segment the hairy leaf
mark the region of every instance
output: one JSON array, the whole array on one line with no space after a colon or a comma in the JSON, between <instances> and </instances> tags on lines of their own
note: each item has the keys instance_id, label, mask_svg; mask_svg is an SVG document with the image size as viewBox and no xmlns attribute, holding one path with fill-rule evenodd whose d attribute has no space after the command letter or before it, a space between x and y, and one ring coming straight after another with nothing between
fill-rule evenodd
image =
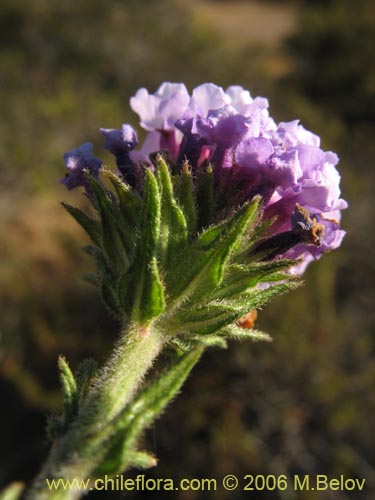
<instances>
[{"instance_id":1,"label":"hairy leaf","mask_svg":"<svg viewBox=\"0 0 375 500\"><path fill-rule=\"evenodd\" d=\"M64 202L62 202L62 205L67 211L78 223L85 231L88 235L94 244L100 246L102 239L102 234L101 227L99 222L91 218L83 211Z\"/></svg>"},{"instance_id":2,"label":"hairy leaf","mask_svg":"<svg viewBox=\"0 0 375 500\"><path fill-rule=\"evenodd\" d=\"M98 451L104 447L108 450L95 474L101 474L105 473L114 474L120 473L133 463L134 457L134 449L141 434L162 412L168 404L176 395L185 381L192 369L198 361L204 349L203 344L199 344L191 351L181 356L161 375L143 390L107 428L106 432L109 437L107 442L99 445Z\"/></svg>"},{"instance_id":3,"label":"hairy leaf","mask_svg":"<svg viewBox=\"0 0 375 500\"><path fill-rule=\"evenodd\" d=\"M161 194L161 214L160 233L159 252L161 263L169 262L171 258L175 257L185 244L187 239L187 224L183 212L177 203L173 193L173 188L171 179L167 164L161 155L157 155L157 176L159 187Z\"/></svg>"},{"instance_id":4,"label":"hairy leaf","mask_svg":"<svg viewBox=\"0 0 375 500\"><path fill-rule=\"evenodd\" d=\"M173 273L167 275L169 298L179 305L188 299L195 303L199 301L201 297L210 292L221 282L228 257L235 249L244 233L253 222L257 214L258 208L258 202L246 204L226 222L208 229L204 231L197 241L180 256L180 265L173 269Z\"/></svg>"},{"instance_id":5,"label":"hairy leaf","mask_svg":"<svg viewBox=\"0 0 375 500\"><path fill-rule=\"evenodd\" d=\"M160 277L157 260L159 238L160 232L161 204L160 194L156 180L152 172L146 169L146 174L144 198L144 204L142 212L141 223L142 231L139 244L138 253L133 266L132 273L134 288L131 292L132 297L128 294L128 301L133 298L132 307L132 320L142 323L146 323L160 314L164 309L165 304L164 299L164 289Z\"/></svg>"}]
</instances>

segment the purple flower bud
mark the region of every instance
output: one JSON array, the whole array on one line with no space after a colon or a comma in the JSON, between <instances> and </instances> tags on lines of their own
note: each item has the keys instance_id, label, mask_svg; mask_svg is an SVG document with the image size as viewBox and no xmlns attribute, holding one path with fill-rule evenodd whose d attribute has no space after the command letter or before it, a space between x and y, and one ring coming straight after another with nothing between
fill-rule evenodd
<instances>
[{"instance_id":1,"label":"purple flower bud","mask_svg":"<svg viewBox=\"0 0 375 500\"><path fill-rule=\"evenodd\" d=\"M101 128L100 131L105 139L105 148L111 152L115 156L117 165L119 171L128 183L130 185L134 187L135 185L134 164L131 158L130 152L138 145L138 139L136 131L129 124L123 124L121 130L115 129L107 129Z\"/></svg>"},{"instance_id":2,"label":"purple flower bud","mask_svg":"<svg viewBox=\"0 0 375 500\"><path fill-rule=\"evenodd\" d=\"M136 131L131 126L127 124L123 124L121 130L115 129L107 129L101 128L100 130L105 139L105 148L115 155L127 153L133 149L138 145L138 140Z\"/></svg>"},{"instance_id":3,"label":"purple flower bud","mask_svg":"<svg viewBox=\"0 0 375 500\"><path fill-rule=\"evenodd\" d=\"M79 186L84 186L87 192L91 192L84 175L84 171L88 171L93 176L97 178L102 165L102 161L92 156L93 150L93 145L90 143L85 143L73 150L64 154L64 160L68 172L65 177L59 181L66 186L69 191Z\"/></svg>"}]
</instances>

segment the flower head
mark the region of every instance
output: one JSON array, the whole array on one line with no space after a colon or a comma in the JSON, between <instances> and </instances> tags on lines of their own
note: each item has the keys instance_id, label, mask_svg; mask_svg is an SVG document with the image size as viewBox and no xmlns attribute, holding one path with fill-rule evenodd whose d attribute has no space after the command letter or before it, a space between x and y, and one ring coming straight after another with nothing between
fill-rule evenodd
<instances>
[{"instance_id":1,"label":"flower head","mask_svg":"<svg viewBox=\"0 0 375 500\"><path fill-rule=\"evenodd\" d=\"M140 164L151 166L153 153L165 149L176 164L176 170L181 172L187 161L195 179L211 165L214 179L214 191L219 209L227 212L257 195L263 198L264 217L274 221L269 233L272 258L280 257L303 258L299 270L303 270L310 261L318 258L325 252L339 246L345 234L339 227L341 212L348 205L340 196L340 176L336 168L339 159L336 154L321 150L319 137L306 129L296 120L277 124L269 114L268 100L262 97L252 97L249 91L239 86L230 86L226 90L212 83L206 83L196 87L190 96L184 84L165 82L152 95L143 87L130 99L131 108L140 116L140 124L148 133L144 142L136 149L138 143L136 131L125 123L120 130L110 129L101 129L107 149L115 155L118 168L126 182L133 187L137 186L136 178L142 170L135 167ZM65 155L69 175L62 181L70 189L84 183L82 171L87 168L96 176L102 163L91 156L92 146L87 144ZM303 207L305 219L315 227L313 233L310 227L302 228L296 207Z\"/></svg>"},{"instance_id":2,"label":"flower head","mask_svg":"<svg viewBox=\"0 0 375 500\"><path fill-rule=\"evenodd\" d=\"M306 208L314 220L324 228L319 247L310 241L300 241L291 248L280 253L280 256L303 257L303 265L298 268L302 271L309 261L317 259L325 252L339 246L345 234L339 227L340 211L348 206L340 196L340 176L336 168L338 156L331 152L324 152L320 147L320 138L300 125L299 120L277 123L269 116L267 99L260 97L253 98L249 92L240 86L230 86L225 90L211 82L196 87L188 100L185 87L181 87L177 84L163 84L154 95L150 95L145 89L141 89L131 101L132 107L140 114L142 127L155 131L163 131L174 137L174 144L170 151L180 166L186 158L196 174L208 161L212 164L217 190L226 194L228 204L233 200L242 202L256 195L263 196L265 216L277 219L272 227L273 235L293 230L293 220L296 204ZM148 146L162 145L158 137L154 144L148 139ZM168 149L168 141L163 145Z\"/></svg>"}]
</instances>

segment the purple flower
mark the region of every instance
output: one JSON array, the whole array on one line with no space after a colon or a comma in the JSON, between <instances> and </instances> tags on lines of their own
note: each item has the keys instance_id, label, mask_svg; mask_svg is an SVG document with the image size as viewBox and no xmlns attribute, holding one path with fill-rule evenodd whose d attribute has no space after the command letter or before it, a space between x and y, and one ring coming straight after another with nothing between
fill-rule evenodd
<instances>
[{"instance_id":1,"label":"purple flower","mask_svg":"<svg viewBox=\"0 0 375 500\"><path fill-rule=\"evenodd\" d=\"M161 85L153 95L144 88L139 89L130 100L131 107L140 116L140 124L148 133L140 148L136 149L138 143L136 131L129 125L123 124L121 129L101 129L105 142L105 148L115 155L118 169L128 183L133 187L137 187L138 164L152 166L150 155L162 149L166 150L179 168L188 160L194 176L208 164L212 164L215 181L215 192L220 200L220 207L228 210L256 195L262 195L264 206L264 217L274 219L270 241L264 244L263 249L270 245L272 257L303 257L303 262L297 270L302 272L310 260L318 259L324 252L339 247L345 234L339 227L341 212L348 205L340 196L340 176L336 168L339 159L335 153L323 151L320 147L320 138L303 127L298 120L276 124L268 112L268 100L262 97L252 97L249 91L239 86L230 86L226 90L212 83L206 83L194 88L191 97L184 84L166 82ZM92 144L85 144L64 156L69 173L62 181L70 189L82 184L86 187L83 172L86 168L97 177L102 162L92 156ZM302 214L306 222L297 219Z\"/></svg>"},{"instance_id":2,"label":"purple flower","mask_svg":"<svg viewBox=\"0 0 375 500\"><path fill-rule=\"evenodd\" d=\"M230 103L230 98L227 96L222 88L212 83L207 83L199 86L194 89L187 110L186 109L187 116L196 117L196 116L203 117L207 116L209 112L223 108Z\"/></svg>"},{"instance_id":3,"label":"purple flower","mask_svg":"<svg viewBox=\"0 0 375 500\"><path fill-rule=\"evenodd\" d=\"M323 151L320 147L320 138L300 125L298 120L276 124L269 115L267 99L260 97L253 98L248 91L239 86L230 86L225 91L220 87L211 83L202 84L194 89L190 98L184 85L164 83L153 96L144 89L139 90L131 102L132 107L141 116L141 125L151 133L141 150L132 152L133 160L137 154L145 162L153 149L167 148L180 166L186 157L195 173L205 163L212 162L218 190L224 192L227 198L227 203L244 201L259 193L264 199L265 217L276 218L273 228L273 236L293 231L293 219L297 205L304 207L321 230L321 236L317 241L305 239L298 233L297 243L291 248L280 251L279 256L303 257L303 263L298 270L302 272L309 261L319 258L324 252L339 246L346 232L339 229L340 211L348 206L340 196L340 177L336 167L339 158L333 153Z\"/></svg>"},{"instance_id":4,"label":"purple flower","mask_svg":"<svg viewBox=\"0 0 375 500\"><path fill-rule=\"evenodd\" d=\"M145 88L139 89L134 97L130 98L130 104L132 108L140 117L140 123L142 127L149 131L158 130L173 130L176 120L180 118L188 105L190 98L187 90L184 84L179 84L166 82L162 84L154 94L149 94Z\"/></svg>"},{"instance_id":5,"label":"purple flower","mask_svg":"<svg viewBox=\"0 0 375 500\"><path fill-rule=\"evenodd\" d=\"M93 145L90 143L85 143L73 150L64 154L64 160L68 172L65 177L59 181L66 186L69 191L79 186L84 186L87 192L91 191L83 173L87 171L93 176L97 178L102 165L102 161L92 156L93 150Z\"/></svg>"},{"instance_id":6,"label":"purple flower","mask_svg":"<svg viewBox=\"0 0 375 500\"><path fill-rule=\"evenodd\" d=\"M115 156L118 169L129 185L134 186L136 181L134 171L134 164L129 153L138 145L138 139L136 131L129 124L123 124L121 129L107 129L101 128L100 131L105 139L105 148L111 152Z\"/></svg>"},{"instance_id":7,"label":"purple flower","mask_svg":"<svg viewBox=\"0 0 375 500\"><path fill-rule=\"evenodd\" d=\"M182 135L175 127L175 123L183 114L189 102L190 98L187 90L184 84L165 82L158 89L154 94L149 94L145 88L139 89L135 95L130 100L130 107L140 116L140 125L154 135L148 140L154 142L158 140L158 149L162 148L168 149L174 158L177 156L178 148L181 141Z\"/></svg>"},{"instance_id":8,"label":"purple flower","mask_svg":"<svg viewBox=\"0 0 375 500\"><path fill-rule=\"evenodd\" d=\"M230 86L225 92L222 88L212 84L204 84L194 89L189 105L181 119L176 122L176 126L184 133L185 139L180 150L180 158L189 157L189 148L185 152L186 145L191 143L191 136L205 137L205 145L210 147L212 154L208 159L212 162L218 177L222 177L220 170L233 166L233 157L239 144L248 138L259 137L261 132L271 132L276 129L276 125L267 112L268 102L265 98L252 98L249 92L238 86ZM200 152L194 151L194 158L201 158ZM199 168L200 164L191 163L193 169ZM195 143L200 142L195 139Z\"/></svg>"},{"instance_id":9,"label":"purple flower","mask_svg":"<svg viewBox=\"0 0 375 500\"><path fill-rule=\"evenodd\" d=\"M161 147L160 144L160 137L161 137L159 132L154 131L148 133L145 140L142 145L140 149L131 151L130 156L131 160L135 163L144 164L148 166L152 165L149 155L154 152L159 151Z\"/></svg>"},{"instance_id":10,"label":"purple flower","mask_svg":"<svg viewBox=\"0 0 375 500\"><path fill-rule=\"evenodd\" d=\"M220 165L220 168L227 168L232 166L231 156L233 149L249 132L252 126L251 119L236 113L229 105L218 109L210 110L205 117L198 115L194 118L189 118L189 112L180 120L176 124L185 135L185 142L181 145L179 159L187 157L189 160L194 170L201 166L203 160L212 162L214 166ZM203 146L208 155L201 155ZM199 150L194 151L192 145Z\"/></svg>"}]
</instances>

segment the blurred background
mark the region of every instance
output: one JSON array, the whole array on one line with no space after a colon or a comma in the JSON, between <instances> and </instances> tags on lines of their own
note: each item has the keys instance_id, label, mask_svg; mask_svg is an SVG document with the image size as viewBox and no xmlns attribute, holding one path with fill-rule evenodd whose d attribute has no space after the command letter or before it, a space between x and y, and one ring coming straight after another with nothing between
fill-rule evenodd
<instances>
[{"instance_id":1,"label":"blurred background","mask_svg":"<svg viewBox=\"0 0 375 500\"><path fill-rule=\"evenodd\" d=\"M208 80L223 86L239 83L256 95L269 97L271 115L280 122L300 118L304 126L322 136L322 148L339 153L343 197L350 202L341 224L348 233L341 248L308 268L305 287L276 300L259 315L257 326L274 336L271 344L232 343L227 351L209 351L186 384L185 390L145 437L145 445L159 457L159 467L147 472L148 477L186 478L254 474L305 474L367 478L365 492L259 492L255 494L215 492L163 493L163 498L192 499L256 498L261 499L369 499L374 489L374 403L374 224L375 4L370 0L247 0L0 0L0 294L1 486L13 480L29 481L37 472L48 450L44 429L47 415L61 408L56 359L62 352L74 368L82 357L92 355L101 362L106 358L117 335L118 325L108 316L95 291L81 277L92 266L81 250L87 240L58 203L63 199L72 204L84 204L82 194L66 192L57 180L64 174L63 153L89 140L95 144L97 155L110 162L103 151L98 127L118 127L124 122L137 123L137 117L129 110L128 99L141 85L153 92L162 81L185 82L189 89ZM122 493L101 493L91 498L122 498ZM152 498L152 493L128 494L128 498Z\"/></svg>"}]
</instances>

